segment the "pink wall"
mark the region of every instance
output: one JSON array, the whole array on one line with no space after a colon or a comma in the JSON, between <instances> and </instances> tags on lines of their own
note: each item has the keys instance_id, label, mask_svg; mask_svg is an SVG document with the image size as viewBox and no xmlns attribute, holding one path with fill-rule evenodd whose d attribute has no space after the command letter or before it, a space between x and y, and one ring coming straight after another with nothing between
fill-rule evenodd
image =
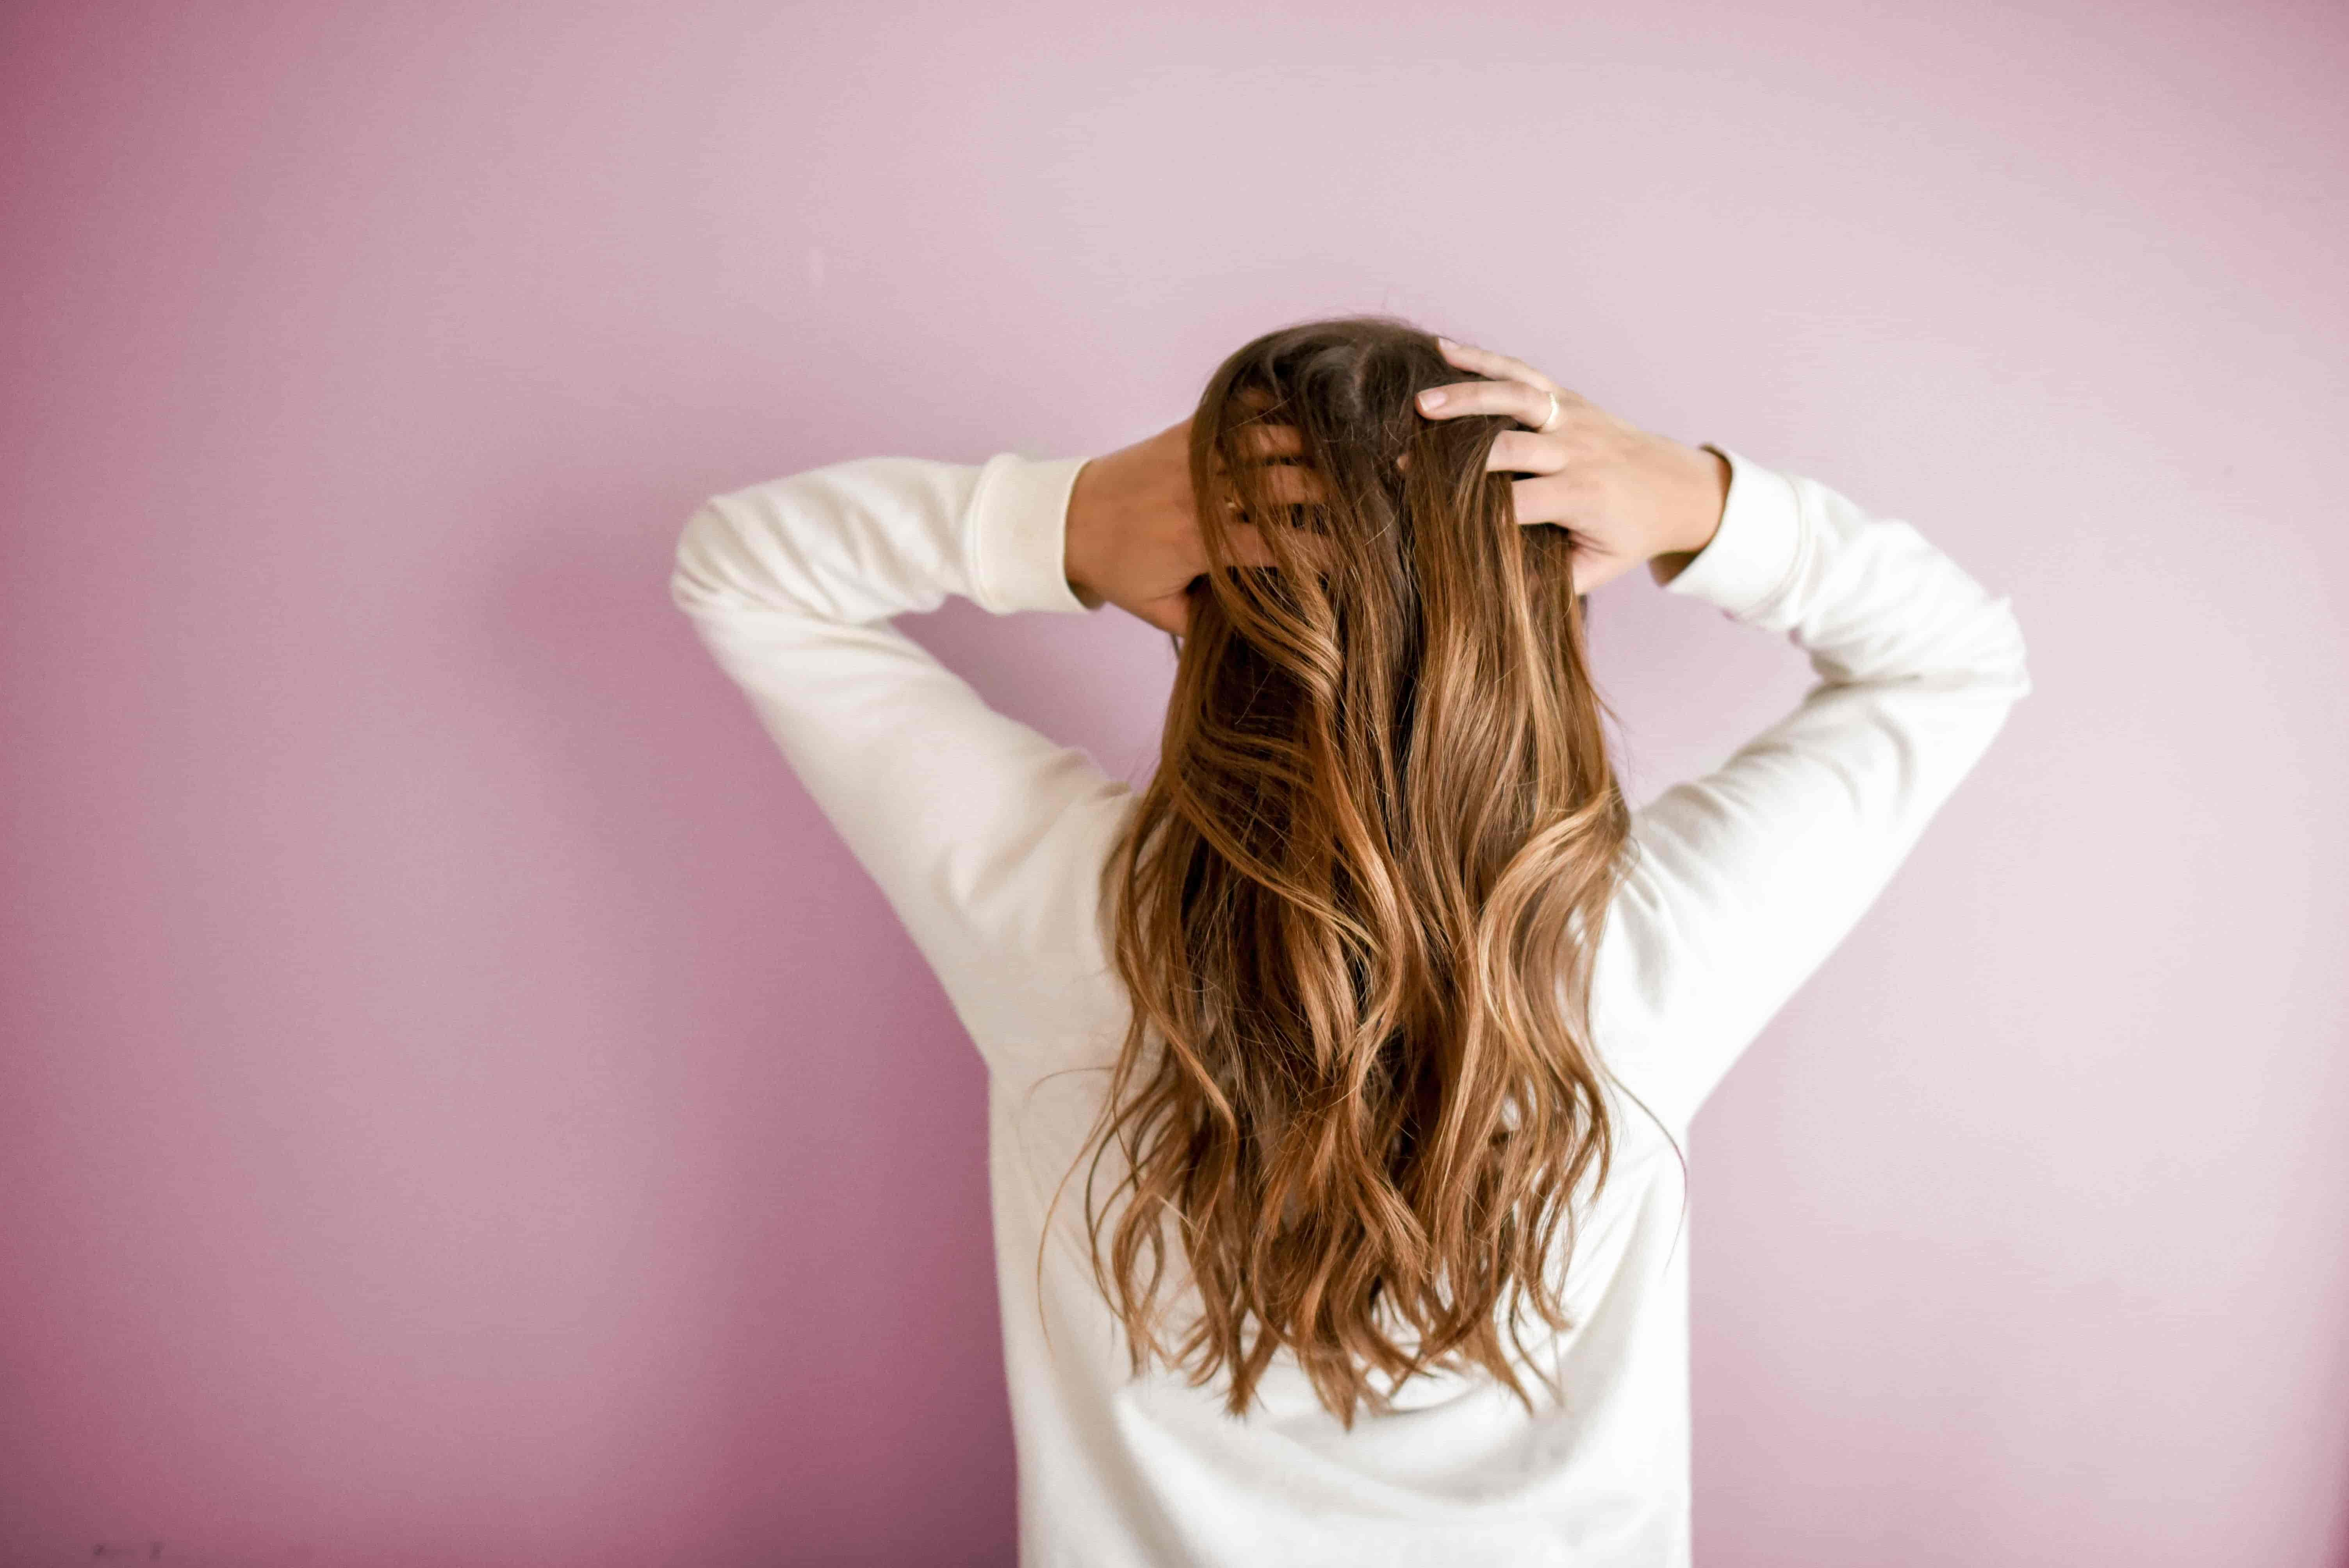
<instances>
[{"instance_id":1,"label":"pink wall","mask_svg":"<svg viewBox=\"0 0 2349 1568\"><path fill-rule=\"evenodd\" d=\"M851 455L1099 451L1175 418L1223 351L1288 318L1383 307L1526 356L1636 420L1810 474L1921 527L2018 603L2039 688L1862 930L1782 1016L1699 1123L1695 1247L1700 1560L1713 1565L2331 1564L2349 1550L2349 1039L2344 1039L2344 397L2349 26L2337 6L1772 5L1057 4L1017 6L18 5L0 23L0 198L5 240L5 955L0 987L0 1561L47 1565L160 1539L168 1561L265 1565L1009 1562L1011 1470L988 1241L979 1067L909 945L664 596L674 533L701 495ZM1801 689L1793 656L1633 581L1601 598L1603 659L1643 792L1715 758ZM1169 660L1137 623L1004 623L957 608L921 629L1005 705L1133 771L1146 768Z\"/></svg>"}]
</instances>

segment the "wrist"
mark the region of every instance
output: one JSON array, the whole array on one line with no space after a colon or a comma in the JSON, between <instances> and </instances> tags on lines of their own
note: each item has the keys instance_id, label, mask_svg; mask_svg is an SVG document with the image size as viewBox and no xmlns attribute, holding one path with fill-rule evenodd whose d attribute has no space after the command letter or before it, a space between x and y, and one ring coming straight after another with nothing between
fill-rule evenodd
<instances>
[{"instance_id":1,"label":"wrist","mask_svg":"<svg viewBox=\"0 0 2349 1568\"><path fill-rule=\"evenodd\" d=\"M1686 493L1688 498L1676 530L1675 552L1692 556L1702 551L1717 534L1724 511L1733 473L1728 460L1711 447L1684 448L1692 477Z\"/></svg>"},{"instance_id":2,"label":"wrist","mask_svg":"<svg viewBox=\"0 0 2349 1568\"><path fill-rule=\"evenodd\" d=\"M1093 543L1099 531L1092 525L1098 511L1098 461L1091 459L1080 467L1071 490L1064 519L1062 562L1064 576L1072 593L1089 610L1097 608L1106 600L1093 586Z\"/></svg>"},{"instance_id":3,"label":"wrist","mask_svg":"<svg viewBox=\"0 0 2349 1568\"><path fill-rule=\"evenodd\" d=\"M1665 547L1652 554L1649 562L1652 581L1667 586L1715 537L1723 519L1733 472L1728 460L1710 447L1692 447L1674 442L1684 478L1672 487L1674 501L1665 531Z\"/></svg>"}]
</instances>

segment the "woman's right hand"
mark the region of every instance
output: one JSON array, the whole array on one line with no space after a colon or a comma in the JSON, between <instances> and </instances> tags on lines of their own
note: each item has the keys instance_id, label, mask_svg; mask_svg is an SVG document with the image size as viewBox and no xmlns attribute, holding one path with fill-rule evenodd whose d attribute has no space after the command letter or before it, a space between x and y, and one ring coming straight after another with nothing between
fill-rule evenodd
<instances>
[{"instance_id":1,"label":"woman's right hand","mask_svg":"<svg viewBox=\"0 0 2349 1568\"><path fill-rule=\"evenodd\" d=\"M1720 454L1642 430L1563 387L1518 359L1438 339L1449 364L1495 379L1454 383L1420 394L1419 411L1429 419L1496 414L1514 418L1530 428L1503 432L1494 441L1486 470L1527 475L1512 485L1516 514L1519 524L1565 527L1573 542L1576 592L1585 593L1644 562L1658 583L1668 583L1713 536L1723 515L1731 478L1730 465Z\"/></svg>"},{"instance_id":2,"label":"woman's right hand","mask_svg":"<svg viewBox=\"0 0 2349 1568\"><path fill-rule=\"evenodd\" d=\"M1185 419L1142 441L1086 461L1078 470L1067 509L1064 564L1070 586L1090 608L1111 603L1160 629L1179 635L1188 633L1193 585L1210 569L1189 470L1190 419ZM1267 484L1275 499L1305 505L1320 500L1319 483L1301 467L1279 462L1300 449L1294 428L1267 425L1251 431L1241 444L1251 459L1268 464ZM1235 519L1228 532L1235 559L1241 565L1271 565L1274 561L1255 523Z\"/></svg>"}]
</instances>

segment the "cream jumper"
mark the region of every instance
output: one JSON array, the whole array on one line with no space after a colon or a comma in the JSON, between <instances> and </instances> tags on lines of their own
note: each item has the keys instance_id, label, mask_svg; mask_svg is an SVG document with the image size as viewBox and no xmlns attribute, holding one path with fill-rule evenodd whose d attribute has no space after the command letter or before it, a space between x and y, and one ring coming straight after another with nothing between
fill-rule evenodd
<instances>
[{"instance_id":1,"label":"cream jumper","mask_svg":"<svg viewBox=\"0 0 2349 1568\"><path fill-rule=\"evenodd\" d=\"M1691 1117L1742 1050L1857 922L2030 686L2015 615L1908 523L1874 518L1835 490L1721 449L1733 474L1718 534L1668 586L1806 653L1816 680L1802 701L1709 775L1674 785L1637 812L1632 851L1595 962L1592 1028L1619 1093L1619 1155L1566 1264L1570 1329L1537 1346L1567 1395L1531 1412L1490 1379L1451 1374L1409 1380L1395 1412L1340 1428L1284 1353L1245 1420L1163 1367L1138 1380L1085 1261L1080 1177L1062 1198L1037 1279L1047 1203L1092 1123L1127 1014L1098 925L1097 873L1133 792L1087 758L991 709L967 684L888 623L957 594L991 612L1087 613L1063 576L1064 512L1081 459L999 455L978 466L901 458L846 461L709 499L684 526L670 591L933 967L989 1069L990 1184L1006 1368L1017 1445L1020 1561L1028 1565L1424 1564L1654 1568L1689 1561L1691 1457L1684 1183L1679 1151Z\"/></svg>"}]
</instances>

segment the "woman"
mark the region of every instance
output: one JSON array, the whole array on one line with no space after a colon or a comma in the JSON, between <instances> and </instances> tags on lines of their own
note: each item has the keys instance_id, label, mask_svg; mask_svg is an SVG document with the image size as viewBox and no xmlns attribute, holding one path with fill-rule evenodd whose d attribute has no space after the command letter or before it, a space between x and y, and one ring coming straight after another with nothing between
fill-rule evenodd
<instances>
[{"instance_id":1,"label":"woman","mask_svg":"<svg viewBox=\"0 0 2349 1568\"><path fill-rule=\"evenodd\" d=\"M1907 523L1877 520L1824 485L1633 428L1518 361L1364 317L1309 324L1265 335L1227 359L1185 424L1095 460L847 461L710 500L685 527L672 590L931 963L990 1068L991 1183L1026 1563L1672 1564L1690 1553L1683 1132L1732 1060L1852 925L2029 686L2014 616ZM1618 789L1585 657L1582 596L1644 562L1656 583L1806 649L1818 680L1800 704L1715 770L1631 811ZM1157 772L1140 793L1004 716L886 623L956 593L996 613L1121 607L1178 637L1179 657Z\"/></svg>"}]
</instances>

